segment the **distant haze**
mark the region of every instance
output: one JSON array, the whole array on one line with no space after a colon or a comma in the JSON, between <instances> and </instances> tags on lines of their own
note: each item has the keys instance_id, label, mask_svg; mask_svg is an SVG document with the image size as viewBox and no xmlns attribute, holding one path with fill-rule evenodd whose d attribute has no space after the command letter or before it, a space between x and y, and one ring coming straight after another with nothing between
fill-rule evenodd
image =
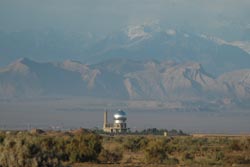
<instances>
[{"instance_id":1,"label":"distant haze","mask_svg":"<svg viewBox=\"0 0 250 167\"><path fill-rule=\"evenodd\" d=\"M127 110L130 116L130 127L145 128L153 127L182 129L192 132L219 132L238 133L249 132L250 122L249 106L250 95L250 0L244 0L0 0L0 128L22 128L30 123L37 127L47 127L57 124L64 124L67 128L80 126L91 127L102 125L102 111L106 108L114 110L121 108Z\"/></svg>"},{"instance_id":2,"label":"distant haze","mask_svg":"<svg viewBox=\"0 0 250 167\"><path fill-rule=\"evenodd\" d=\"M1 0L0 5L0 29L6 31L34 30L49 29L58 29L64 31L74 31L87 33L88 32L100 34L104 34L112 32L126 25L158 20L161 23L166 26L175 26L196 31L220 34L224 37L238 39L242 38L243 33L249 29L250 24L249 20L250 10L250 1L246 0L215 0L217 1L205 0L202 1L198 0L157 0L153 1L149 0L129 0L125 1L109 0L102 1L96 0L69 0L45 0L41 1L27 0L20 1L12 0Z\"/></svg>"},{"instance_id":3,"label":"distant haze","mask_svg":"<svg viewBox=\"0 0 250 167\"><path fill-rule=\"evenodd\" d=\"M17 58L24 57L34 58L35 60L50 61L69 59L74 59L82 61L86 61L89 54L85 51L86 47L116 32L126 29L127 26L133 25L152 24L159 25L162 30L166 29L174 29L196 34L206 34L220 38L227 41L241 41L236 44L246 49L250 50L250 23L249 19L250 13L250 1L246 0L218 0L214 1L208 0L188 0L190 1L182 0L128 0L124 1L110 0L101 1L97 0L52 0L45 0L41 1L35 0L24 0L20 1L14 0L0 0L0 66L6 65ZM97 61L99 58L90 59ZM160 55L155 55L156 59Z\"/></svg>"},{"instance_id":4,"label":"distant haze","mask_svg":"<svg viewBox=\"0 0 250 167\"><path fill-rule=\"evenodd\" d=\"M230 133L241 134L250 133L249 126L250 128L250 113L246 110L230 109L232 110L223 110L219 112L194 112L196 111L175 112L166 110L148 109L147 107L143 107L140 109L129 106L130 107L125 106L126 102L104 99L100 101L91 99L89 100L82 98L67 98L63 99L54 99L26 100L10 102L0 102L1 109L0 116L0 129L24 129L35 128L54 129L56 130L61 129L80 128L78 127L91 128L96 128L94 127L102 128L103 122L103 113L105 108L109 110L108 115L108 119L111 124L113 121L113 114L121 107L127 114L127 118L128 126L132 131L150 128L179 129L189 133Z\"/></svg>"}]
</instances>

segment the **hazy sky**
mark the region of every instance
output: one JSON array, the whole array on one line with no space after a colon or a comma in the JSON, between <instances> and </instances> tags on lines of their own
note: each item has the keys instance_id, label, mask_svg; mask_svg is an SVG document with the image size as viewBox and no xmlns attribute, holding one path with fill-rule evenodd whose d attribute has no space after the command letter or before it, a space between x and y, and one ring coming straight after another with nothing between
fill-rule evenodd
<instances>
[{"instance_id":1,"label":"hazy sky","mask_svg":"<svg viewBox=\"0 0 250 167\"><path fill-rule=\"evenodd\" d=\"M8 64L21 57L26 57L34 59L36 61L61 61L67 59L79 60L85 63L89 61L88 53L83 49L86 42L78 39L85 35L70 33L73 32L87 34L91 33L99 37L121 29L128 25L141 24L147 22L152 22L157 23L163 28L178 28L193 33L202 33L215 35L226 40L250 40L250 0L0 0L0 67ZM191 113L165 113L165 115L145 115L142 118L140 112L131 112L130 127L137 126L142 128L151 126L147 126L149 121L157 122L151 127L161 127L176 128L195 132L198 130L205 132L249 132L250 114L245 112L240 113L225 111L225 114L220 112L216 113L202 113L197 116L197 112ZM92 121L97 117L102 121L102 114L96 113L91 114L82 112L77 112L73 114L66 112L62 114L58 112L58 106L54 108L50 106L57 105L67 106L70 104L56 100L52 101L48 100L52 103L43 102L38 104L27 101L27 105L22 103L19 104L6 102L4 107L0 100L1 109L0 126L5 124L9 127L19 127L27 125L27 122L37 125L49 125L55 122L60 124L64 123L67 128L73 125L78 127L82 126L86 127L99 126L98 122ZM21 84L15 88L19 90L23 83L20 79ZM22 31L19 33L13 33L13 31ZM50 35L44 35L48 32L52 32ZM141 119L139 125L137 117ZM83 105L81 100L79 106ZM34 115L29 113L35 111ZM94 59L99 60L96 56ZM92 40L87 39L88 42Z\"/></svg>"},{"instance_id":2,"label":"hazy sky","mask_svg":"<svg viewBox=\"0 0 250 167\"><path fill-rule=\"evenodd\" d=\"M97 33L105 33L114 31L128 24L136 24L148 21L157 20L163 25L168 26L175 26L198 31L217 32L229 27L230 30L243 31L250 28L250 0L0 0L0 29L7 31L29 30L33 29L37 30L46 29L59 29L65 31L90 32Z\"/></svg>"}]
</instances>

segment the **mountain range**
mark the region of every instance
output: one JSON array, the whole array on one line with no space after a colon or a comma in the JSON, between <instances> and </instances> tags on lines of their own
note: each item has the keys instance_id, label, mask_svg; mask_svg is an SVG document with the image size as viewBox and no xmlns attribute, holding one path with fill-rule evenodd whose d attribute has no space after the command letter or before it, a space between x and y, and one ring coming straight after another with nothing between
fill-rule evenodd
<instances>
[{"instance_id":1,"label":"mountain range","mask_svg":"<svg viewBox=\"0 0 250 167\"><path fill-rule=\"evenodd\" d=\"M139 25L135 26L130 26L120 31L107 36L88 47L86 51L87 59L91 62L97 60L101 61L113 58L123 58L141 60L149 59L162 60L169 60L181 63L188 61L193 61L201 63L208 72L216 76L226 72L244 68L250 68L249 62L250 60L250 55L248 52L248 47L247 43L235 42L227 42L219 38L203 34L195 33L190 33L182 30L170 29L162 29L161 27L149 25Z\"/></svg>"},{"instance_id":2,"label":"mountain range","mask_svg":"<svg viewBox=\"0 0 250 167\"><path fill-rule=\"evenodd\" d=\"M242 104L247 102L250 98L250 69L239 70L225 73L217 77L214 77L206 71L200 63L192 62L179 63L172 61L166 61L146 60L142 61L123 59L112 59L91 65L75 61L69 60L62 62L52 62L46 63L38 62L25 58L20 58L6 67L0 69L0 96L2 99L21 98L25 97L32 98L43 96L47 97L60 96L84 96L100 98L133 100L182 101L189 103L201 102L201 101L218 105L226 105L234 103L238 103Z\"/></svg>"},{"instance_id":3,"label":"mountain range","mask_svg":"<svg viewBox=\"0 0 250 167\"><path fill-rule=\"evenodd\" d=\"M154 100L164 102L179 102L186 105L207 106L221 106L232 105L249 106L248 102L250 98L250 49L249 40L243 41L227 41L220 38L202 33L191 33L181 29L163 28L158 25L152 24L143 24L124 27L120 30L102 37L97 37L90 33L86 34L76 33L69 34L58 31L38 32L32 31L10 32L0 32L0 65L6 65L0 69L0 99L27 98L65 96L73 96L133 100ZM8 66L6 62L11 62ZM66 60L69 58L74 60Z\"/></svg>"},{"instance_id":4,"label":"mountain range","mask_svg":"<svg viewBox=\"0 0 250 167\"><path fill-rule=\"evenodd\" d=\"M80 33L68 33L52 30L41 32L32 31L6 32L0 31L0 65L5 65L21 57L25 57L40 61L62 61L66 59L70 59L77 60L91 64L96 64L106 60L119 58L123 59L140 60L138 61L152 59L160 61L174 61L180 63L184 63L188 61L200 62L204 68L210 73L216 77L226 72L237 70L245 68L250 68L250 56L249 51L250 45L248 40L244 41L227 41L204 33L190 32L176 28L164 28L156 24L139 24L124 27L119 30L101 37L98 37L91 33L82 34Z\"/></svg>"}]
</instances>

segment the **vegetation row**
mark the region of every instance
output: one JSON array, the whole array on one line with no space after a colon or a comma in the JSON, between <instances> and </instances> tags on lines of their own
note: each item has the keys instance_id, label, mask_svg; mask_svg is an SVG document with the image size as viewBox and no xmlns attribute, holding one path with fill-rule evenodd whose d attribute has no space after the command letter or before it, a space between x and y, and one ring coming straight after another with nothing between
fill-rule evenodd
<instances>
[{"instance_id":1,"label":"vegetation row","mask_svg":"<svg viewBox=\"0 0 250 167\"><path fill-rule=\"evenodd\" d=\"M16 132L0 132L0 167L43 167L74 166L75 163L84 163L86 162L96 164L145 164L157 164L174 165L209 166L223 166L237 164L241 164L250 165L250 137L197 137L185 136L169 137L149 135L126 135L114 136L100 135L90 132L70 133L72 132L48 132L44 133Z\"/></svg>"}]
</instances>

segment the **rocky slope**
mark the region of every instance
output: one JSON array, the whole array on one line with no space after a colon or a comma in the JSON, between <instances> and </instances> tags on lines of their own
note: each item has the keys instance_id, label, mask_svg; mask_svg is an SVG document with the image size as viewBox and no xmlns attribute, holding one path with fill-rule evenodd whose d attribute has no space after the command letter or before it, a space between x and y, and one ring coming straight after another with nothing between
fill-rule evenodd
<instances>
[{"instance_id":1,"label":"rocky slope","mask_svg":"<svg viewBox=\"0 0 250 167\"><path fill-rule=\"evenodd\" d=\"M218 79L219 82L224 84L226 88L226 91L230 97L231 95L237 99L245 101L250 99L250 69L246 69L244 70L239 70L232 72L226 73L220 76Z\"/></svg>"},{"instance_id":2,"label":"rocky slope","mask_svg":"<svg viewBox=\"0 0 250 167\"><path fill-rule=\"evenodd\" d=\"M226 73L216 78L207 73L201 64L194 62L178 63L171 61L163 61L159 62L154 60L140 61L135 61L123 59L113 59L92 65L88 65L75 61L68 60L58 63L44 63L36 62L26 58L22 58L17 60L4 68L0 69L0 98L52 96L85 96L121 99L146 100L161 100L166 101L170 100L185 101L189 101L193 102L202 100L207 102L218 101L223 104L231 103L231 101L246 102L250 97L250 70L248 69Z\"/></svg>"}]
</instances>

